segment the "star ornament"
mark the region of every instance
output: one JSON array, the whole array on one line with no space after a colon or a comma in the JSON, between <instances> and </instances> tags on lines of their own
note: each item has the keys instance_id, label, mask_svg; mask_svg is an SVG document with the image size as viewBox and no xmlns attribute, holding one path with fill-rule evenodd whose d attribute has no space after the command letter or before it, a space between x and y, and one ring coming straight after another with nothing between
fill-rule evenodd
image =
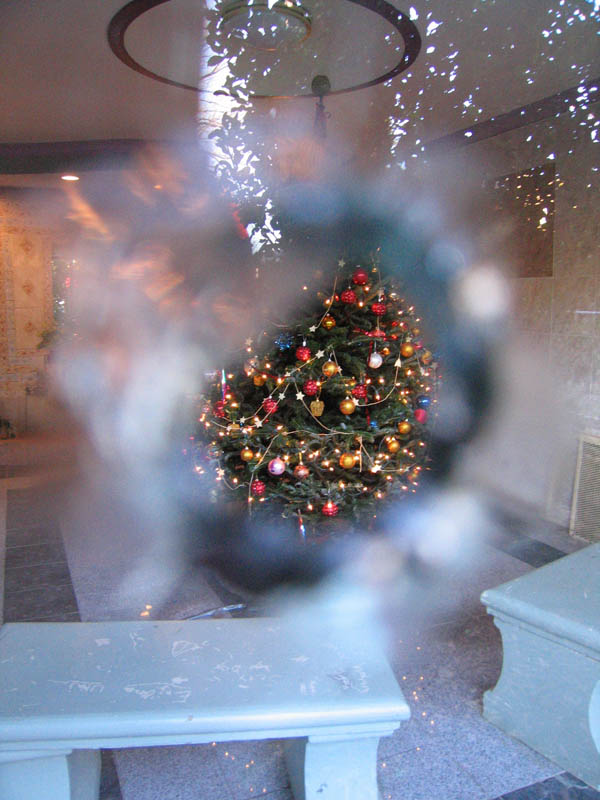
<instances>
[{"instance_id":1,"label":"star ornament","mask_svg":"<svg viewBox=\"0 0 600 800\"><path fill-rule=\"evenodd\" d=\"M325 353L323 350L319 350L316 354L316 358L320 358L324 357Z\"/></svg>"},{"instance_id":2,"label":"star ornament","mask_svg":"<svg viewBox=\"0 0 600 800\"><path fill-rule=\"evenodd\" d=\"M280 392L278 395L278 399L281 401L285 399L285 392Z\"/></svg>"},{"instance_id":3,"label":"star ornament","mask_svg":"<svg viewBox=\"0 0 600 800\"><path fill-rule=\"evenodd\" d=\"M313 333L317 330L317 326L315 325L314 325L309 328L309 331Z\"/></svg>"},{"instance_id":4,"label":"star ornament","mask_svg":"<svg viewBox=\"0 0 600 800\"><path fill-rule=\"evenodd\" d=\"M300 401L302 401L304 397L304 394L300 391L299 390L296 394L296 399Z\"/></svg>"},{"instance_id":5,"label":"star ornament","mask_svg":"<svg viewBox=\"0 0 600 800\"><path fill-rule=\"evenodd\" d=\"M394 366L397 367L401 367L402 365L401 359L398 357L394 363Z\"/></svg>"},{"instance_id":6,"label":"star ornament","mask_svg":"<svg viewBox=\"0 0 600 800\"><path fill-rule=\"evenodd\" d=\"M255 424L257 428L261 428L263 424L262 419L261 421L260 419L256 421Z\"/></svg>"}]
</instances>

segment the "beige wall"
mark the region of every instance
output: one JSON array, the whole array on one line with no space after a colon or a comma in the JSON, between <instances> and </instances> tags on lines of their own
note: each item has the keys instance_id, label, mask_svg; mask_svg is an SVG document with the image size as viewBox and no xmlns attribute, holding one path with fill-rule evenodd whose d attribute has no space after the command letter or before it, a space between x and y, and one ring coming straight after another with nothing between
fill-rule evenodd
<instances>
[{"instance_id":1,"label":"beige wall","mask_svg":"<svg viewBox=\"0 0 600 800\"><path fill-rule=\"evenodd\" d=\"M586 118L580 113L575 122L568 114L467 147L460 155L462 168L478 175L477 180L499 176L543 164L552 153L558 176L555 201L553 273L551 277L510 278L514 299L513 329L500 353L506 380L512 387L504 399L514 409L503 408L488 442L488 483L496 481L501 491L542 510L549 517L563 524L568 523L575 468L577 437L583 430L600 435L600 218L600 143L591 140L589 127L578 124ZM494 256L502 262L501 247Z\"/></svg>"},{"instance_id":2,"label":"beige wall","mask_svg":"<svg viewBox=\"0 0 600 800\"><path fill-rule=\"evenodd\" d=\"M41 333L52 326L51 238L48 231L37 226L35 217L28 213L26 204L11 196L0 196L0 416L9 419L20 433L30 427L32 412L36 402L29 394L37 385L40 371L44 368L44 355L38 348Z\"/></svg>"}]
</instances>

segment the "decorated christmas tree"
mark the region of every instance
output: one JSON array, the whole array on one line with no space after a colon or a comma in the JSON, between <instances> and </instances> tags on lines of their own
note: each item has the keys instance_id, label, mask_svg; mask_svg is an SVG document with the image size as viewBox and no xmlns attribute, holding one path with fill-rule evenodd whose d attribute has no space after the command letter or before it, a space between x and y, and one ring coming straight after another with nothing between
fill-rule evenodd
<instances>
[{"instance_id":1,"label":"decorated christmas tree","mask_svg":"<svg viewBox=\"0 0 600 800\"><path fill-rule=\"evenodd\" d=\"M298 319L249 339L237 365L230 364L212 374L212 380L201 405L199 439L205 446L219 485L230 498L241 498L252 514L266 509L302 520L321 521L340 515L363 521L377 513L379 503L415 491L427 462L427 420L435 401L436 367L432 354L423 346L419 319L394 282L381 275L376 262L347 264L340 258L337 269ZM205 462L197 462L197 471L206 472Z\"/></svg>"}]
</instances>

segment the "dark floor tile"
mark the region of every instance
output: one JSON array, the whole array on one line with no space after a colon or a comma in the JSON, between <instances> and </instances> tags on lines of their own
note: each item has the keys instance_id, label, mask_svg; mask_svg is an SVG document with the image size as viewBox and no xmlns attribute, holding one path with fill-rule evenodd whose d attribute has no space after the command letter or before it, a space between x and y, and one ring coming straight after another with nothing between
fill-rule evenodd
<instances>
[{"instance_id":1,"label":"dark floor tile","mask_svg":"<svg viewBox=\"0 0 600 800\"><path fill-rule=\"evenodd\" d=\"M600 800L600 793L568 773L561 774L545 780L500 796L495 800Z\"/></svg>"},{"instance_id":2,"label":"dark floor tile","mask_svg":"<svg viewBox=\"0 0 600 800\"><path fill-rule=\"evenodd\" d=\"M67 585L71 585L71 579L68 565L66 561L49 563L5 569L5 593L10 593L26 591L33 589L42 589Z\"/></svg>"},{"instance_id":3,"label":"dark floor tile","mask_svg":"<svg viewBox=\"0 0 600 800\"><path fill-rule=\"evenodd\" d=\"M10 622L45 620L62 621L62 616L78 613L78 609L72 586L70 584L61 586L39 588L5 594L4 605L4 622Z\"/></svg>"},{"instance_id":4,"label":"dark floor tile","mask_svg":"<svg viewBox=\"0 0 600 800\"><path fill-rule=\"evenodd\" d=\"M20 567L31 567L42 564L61 562L66 561L65 551L62 540L56 540L41 542L37 544L18 546L14 546L6 550L5 559L5 569L14 569Z\"/></svg>"},{"instance_id":5,"label":"dark floor tile","mask_svg":"<svg viewBox=\"0 0 600 800\"><path fill-rule=\"evenodd\" d=\"M57 524L50 523L46 525L12 529L6 533L6 548L15 547L45 543L62 543L62 537Z\"/></svg>"},{"instance_id":6,"label":"dark floor tile","mask_svg":"<svg viewBox=\"0 0 600 800\"><path fill-rule=\"evenodd\" d=\"M510 537L506 536L501 539L494 542L493 546L502 551L534 567L540 567L565 556L565 552L543 542L523 536L519 537Z\"/></svg>"},{"instance_id":7,"label":"dark floor tile","mask_svg":"<svg viewBox=\"0 0 600 800\"><path fill-rule=\"evenodd\" d=\"M98 800L122 800L122 795L117 772L112 753L110 750L101 750L101 776L99 798Z\"/></svg>"},{"instance_id":8,"label":"dark floor tile","mask_svg":"<svg viewBox=\"0 0 600 800\"><path fill-rule=\"evenodd\" d=\"M58 499L56 491L45 487L34 487L26 489L12 489L7 492L7 509L6 526L7 530L46 524L58 511Z\"/></svg>"}]
</instances>

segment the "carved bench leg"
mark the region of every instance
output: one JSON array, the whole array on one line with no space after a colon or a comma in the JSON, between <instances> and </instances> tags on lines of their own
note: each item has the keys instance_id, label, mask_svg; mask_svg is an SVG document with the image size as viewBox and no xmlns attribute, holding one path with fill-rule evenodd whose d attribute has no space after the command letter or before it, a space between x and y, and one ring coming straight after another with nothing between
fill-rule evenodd
<instances>
[{"instance_id":1,"label":"carved bench leg","mask_svg":"<svg viewBox=\"0 0 600 800\"><path fill-rule=\"evenodd\" d=\"M550 637L541 635L496 616L494 622L502 634L503 650L502 672L496 686L483 695L484 717L493 724L526 744L594 787L600 788L600 754L597 749L600 738L600 697L597 711L593 713L595 689L600 679L600 662Z\"/></svg>"},{"instance_id":2,"label":"carved bench leg","mask_svg":"<svg viewBox=\"0 0 600 800\"><path fill-rule=\"evenodd\" d=\"M286 741L286 758L291 785L295 800L378 800L377 777L377 748L379 740L378 735L361 738L352 738L349 734L348 738L311 736L307 739L297 739Z\"/></svg>"},{"instance_id":3,"label":"carved bench leg","mask_svg":"<svg viewBox=\"0 0 600 800\"><path fill-rule=\"evenodd\" d=\"M97 800L99 795L100 775L100 753L96 750L65 751L0 751L0 799L5 800L40 800L40 798L52 798L52 800Z\"/></svg>"}]
</instances>

